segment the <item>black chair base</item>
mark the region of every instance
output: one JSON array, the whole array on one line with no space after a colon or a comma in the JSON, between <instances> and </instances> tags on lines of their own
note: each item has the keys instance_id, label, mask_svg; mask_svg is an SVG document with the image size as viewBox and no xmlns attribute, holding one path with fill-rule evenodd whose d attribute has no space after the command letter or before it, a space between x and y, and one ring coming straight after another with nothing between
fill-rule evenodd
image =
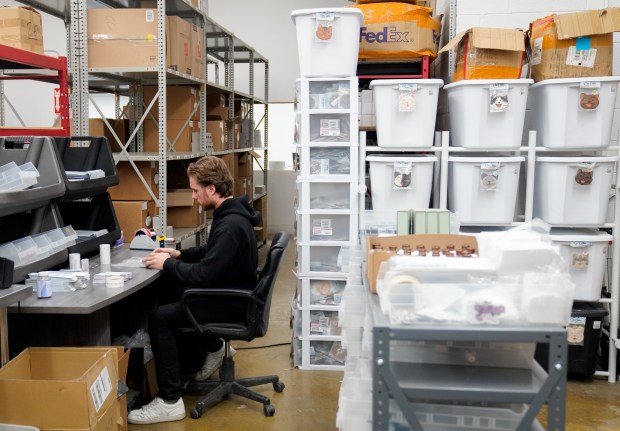
<instances>
[{"instance_id":1,"label":"black chair base","mask_svg":"<svg viewBox=\"0 0 620 431\"><path fill-rule=\"evenodd\" d=\"M235 379L234 374L234 360L230 357L224 357L222 363L220 370L220 380L208 380L201 382L189 381L184 389L187 391L208 392L197 401L195 407L191 409L190 414L191 418L196 419L200 417L207 405L218 402L225 397L232 394L256 401L263 404L264 415L269 417L275 413L275 408L271 403L269 398L248 388L255 386L271 383L276 392L282 392L285 386L279 379L277 375L255 377L251 377L240 379Z\"/></svg>"}]
</instances>

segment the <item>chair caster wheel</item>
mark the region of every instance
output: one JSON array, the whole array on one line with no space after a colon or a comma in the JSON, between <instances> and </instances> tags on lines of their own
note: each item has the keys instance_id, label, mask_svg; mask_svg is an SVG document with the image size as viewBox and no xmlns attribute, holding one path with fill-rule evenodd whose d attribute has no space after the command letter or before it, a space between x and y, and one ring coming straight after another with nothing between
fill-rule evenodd
<instances>
[{"instance_id":1,"label":"chair caster wheel","mask_svg":"<svg viewBox=\"0 0 620 431\"><path fill-rule=\"evenodd\" d=\"M190 417L193 419L197 419L201 417L202 413L202 409L192 408L190 412Z\"/></svg>"},{"instance_id":2,"label":"chair caster wheel","mask_svg":"<svg viewBox=\"0 0 620 431\"><path fill-rule=\"evenodd\" d=\"M279 381L273 383L273 387L276 392L279 393L283 391L285 387L285 385L283 382Z\"/></svg>"},{"instance_id":3,"label":"chair caster wheel","mask_svg":"<svg viewBox=\"0 0 620 431\"><path fill-rule=\"evenodd\" d=\"M269 404L270 405L264 405L263 410L264 410L264 414L266 417L270 417L274 415L275 411L275 407L274 406Z\"/></svg>"}]
</instances>

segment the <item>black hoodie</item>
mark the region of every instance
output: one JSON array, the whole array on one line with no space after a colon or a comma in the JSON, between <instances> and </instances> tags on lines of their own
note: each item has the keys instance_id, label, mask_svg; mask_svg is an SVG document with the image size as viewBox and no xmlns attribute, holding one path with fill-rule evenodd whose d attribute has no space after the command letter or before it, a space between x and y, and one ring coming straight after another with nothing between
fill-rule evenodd
<instances>
[{"instance_id":1,"label":"black hoodie","mask_svg":"<svg viewBox=\"0 0 620 431\"><path fill-rule=\"evenodd\" d=\"M218 208L214 210L212 223L206 245L194 247L182 250L179 259L166 259L163 266L165 271L173 275L183 286L201 288L225 288L229 287L253 289L256 282L258 259L257 245L253 228L260 220L260 214L254 211L245 196L224 200Z\"/></svg>"}]
</instances>

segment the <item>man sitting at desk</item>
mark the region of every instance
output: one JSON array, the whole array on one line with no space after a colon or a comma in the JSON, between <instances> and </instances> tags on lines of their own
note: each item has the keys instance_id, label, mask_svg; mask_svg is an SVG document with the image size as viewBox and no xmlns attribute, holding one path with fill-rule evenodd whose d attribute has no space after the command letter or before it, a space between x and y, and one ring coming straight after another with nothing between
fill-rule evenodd
<instances>
[{"instance_id":1,"label":"man sitting at desk","mask_svg":"<svg viewBox=\"0 0 620 431\"><path fill-rule=\"evenodd\" d=\"M259 221L260 215L253 210L246 197L233 197L233 179L225 163L219 157L207 156L189 165L187 172L193 199L205 210L214 210L210 234L206 245L189 248L180 251L172 248L158 248L144 259L145 267L160 269L173 280L177 300L158 307L149 318L149 335L156 366L157 381L159 389L158 396L145 406L129 413L128 422L135 424L148 424L185 419L185 409L183 401L179 347L175 338L175 328L192 327L178 299L185 288L212 288L229 287L253 289L256 283L258 259L257 245L253 228ZM211 319L218 322L243 320L245 316L245 303L214 302L201 308L197 319L202 322L207 322ZM205 380L220 367L225 353L222 340L215 338L200 345L208 353L202 369L195 375L195 379Z\"/></svg>"}]
</instances>

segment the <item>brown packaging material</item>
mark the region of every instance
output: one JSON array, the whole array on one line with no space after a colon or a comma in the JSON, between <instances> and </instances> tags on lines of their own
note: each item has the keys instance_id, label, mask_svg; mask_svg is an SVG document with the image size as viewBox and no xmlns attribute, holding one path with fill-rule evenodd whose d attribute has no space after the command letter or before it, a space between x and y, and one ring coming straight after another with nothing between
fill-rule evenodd
<instances>
[{"instance_id":1,"label":"brown packaging material","mask_svg":"<svg viewBox=\"0 0 620 431\"><path fill-rule=\"evenodd\" d=\"M215 151L222 151L228 149L228 146L226 142L226 137L224 127L224 122L219 120L212 121L207 121L207 132L211 133L213 146Z\"/></svg>"},{"instance_id":2,"label":"brown packaging material","mask_svg":"<svg viewBox=\"0 0 620 431\"><path fill-rule=\"evenodd\" d=\"M205 79L205 67L204 63L205 59L204 54L204 33L201 28L195 25L192 25L191 33L191 37L192 43L191 42L192 52L191 56L192 66L192 76L199 79Z\"/></svg>"},{"instance_id":3,"label":"brown packaging material","mask_svg":"<svg viewBox=\"0 0 620 431\"><path fill-rule=\"evenodd\" d=\"M376 283L377 277L381 263L387 260L395 254L388 251L389 246L393 246L400 247L404 244L409 244L414 251L416 246L420 244L424 245L427 250L431 250L432 246L437 245L442 249L445 249L447 245L452 244L457 248L466 245L471 246L476 252L478 248L475 236L446 234L423 234L421 235L408 235L377 237L367 237L366 244L366 273L371 292L376 294ZM372 249L375 244L382 245L383 250Z\"/></svg>"},{"instance_id":4,"label":"brown packaging material","mask_svg":"<svg viewBox=\"0 0 620 431\"><path fill-rule=\"evenodd\" d=\"M167 207L167 224L176 228L192 228L200 226L202 223L202 210L198 204L194 202L192 206L183 206Z\"/></svg>"},{"instance_id":5,"label":"brown packaging material","mask_svg":"<svg viewBox=\"0 0 620 431\"><path fill-rule=\"evenodd\" d=\"M530 44L532 52L530 61L532 78L537 82L545 79L581 77L607 76L612 75L613 32L620 31L620 8L609 8L605 9L553 15L542 18L530 23Z\"/></svg>"},{"instance_id":6,"label":"brown packaging material","mask_svg":"<svg viewBox=\"0 0 620 431\"><path fill-rule=\"evenodd\" d=\"M196 121L191 121L185 126L186 120L166 120L166 131L168 139L170 143L166 142L166 152L171 151L171 145L178 135L178 140L174 143L174 152L197 152L198 146L198 141L199 125ZM159 129L154 121L149 118L143 124L143 135L144 143L143 148L145 152L159 152Z\"/></svg>"},{"instance_id":7,"label":"brown packaging material","mask_svg":"<svg viewBox=\"0 0 620 431\"><path fill-rule=\"evenodd\" d=\"M199 121L199 96L195 87L185 86L177 86L171 85L166 87L166 118L169 120L185 120L191 117L192 121ZM147 107L155 96L158 90L158 86L143 86L143 98L144 102ZM157 100L151 109L152 114L157 120L159 115L159 104ZM196 111L192 113L196 105Z\"/></svg>"},{"instance_id":8,"label":"brown packaging material","mask_svg":"<svg viewBox=\"0 0 620 431\"><path fill-rule=\"evenodd\" d=\"M42 430L60 430L113 431L126 429L126 421L121 408L124 397L118 397L117 392L119 379L124 382L127 368L127 354L123 354L123 348L109 347L52 348L32 347L25 350L0 369L0 422L34 426Z\"/></svg>"},{"instance_id":9,"label":"brown packaging material","mask_svg":"<svg viewBox=\"0 0 620 431\"><path fill-rule=\"evenodd\" d=\"M135 163L140 173L146 182L148 189L145 186L129 161L122 160L117 165L117 170L119 178L119 184L107 190L112 200L147 201L154 199L148 191L150 189L156 198L158 195L158 184L159 180L158 165L155 161L137 161Z\"/></svg>"},{"instance_id":10,"label":"brown packaging material","mask_svg":"<svg viewBox=\"0 0 620 431\"><path fill-rule=\"evenodd\" d=\"M397 2L386 2L384 3L372 3L353 6L361 10L364 15L364 23L360 30L360 43L358 56L360 60L393 60L415 58L428 56L433 60L437 55L438 46L441 30L441 22L442 16L433 17L431 8L418 6Z\"/></svg>"},{"instance_id":11,"label":"brown packaging material","mask_svg":"<svg viewBox=\"0 0 620 431\"><path fill-rule=\"evenodd\" d=\"M0 44L34 52L40 54L44 54L42 23L41 15L34 9L30 7L3 7L0 7Z\"/></svg>"},{"instance_id":12,"label":"brown packaging material","mask_svg":"<svg viewBox=\"0 0 620 431\"><path fill-rule=\"evenodd\" d=\"M188 206L193 206L194 200L192 197L192 189L167 189L166 200L167 207Z\"/></svg>"},{"instance_id":13,"label":"brown packaging material","mask_svg":"<svg viewBox=\"0 0 620 431\"><path fill-rule=\"evenodd\" d=\"M157 208L154 201L113 201L113 206L120 227L123 232L124 242L129 243L135 237L135 233L140 229L153 227L153 217L157 215Z\"/></svg>"},{"instance_id":14,"label":"brown packaging material","mask_svg":"<svg viewBox=\"0 0 620 431\"><path fill-rule=\"evenodd\" d=\"M103 119L99 118L91 118L89 121L89 136L102 136L106 137L113 152L120 152L121 150L112 133L105 123ZM129 136L129 120L125 119L113 119L109 118L107 120L120 140L123 145L125 144ZM70 123L71 128L74 126Z\"/></svg>"},{"instance_id":15,"label":"brown packaging material","mask_svg":"<svg viewBox=\"0 0 620 431\"><path fill-rule=\"evenodd\" d=\"M453 77L453 82L468 79L517 79L521 77L522 65L525 54L525 33L519 29L509 29L474 27L458 34L438 52L441 53L456 48L456 66Z\"/></svg>"}]
</instances>

